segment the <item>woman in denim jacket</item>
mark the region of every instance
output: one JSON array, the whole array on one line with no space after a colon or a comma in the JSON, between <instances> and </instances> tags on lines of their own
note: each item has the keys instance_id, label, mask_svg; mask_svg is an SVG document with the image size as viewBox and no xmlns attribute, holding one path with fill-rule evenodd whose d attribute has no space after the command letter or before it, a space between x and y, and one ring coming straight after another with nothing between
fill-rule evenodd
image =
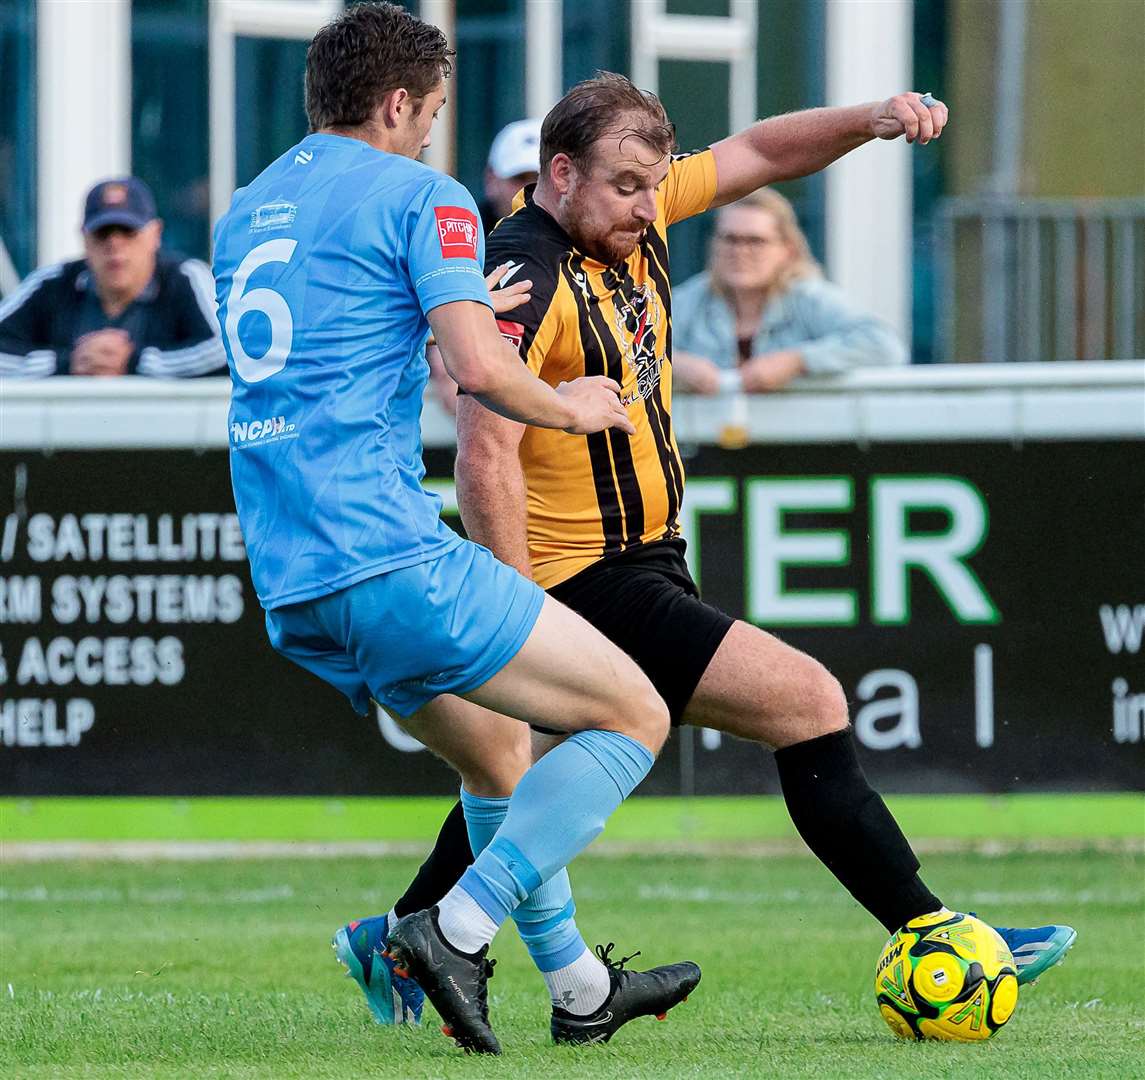
<instances>
[{"instance_id":1,"label":"woman in denim jacket","mask_svg":"<svg viewBox=\"0 0 1145 1080\"><path fill-rule=\"evenodd\" d=\"M681 388L701 393L716 393L727 380L721 373L738 370L744 391L765 392L779 389L798 376L839 373L859 366L904 364L908 358L904 344L887 325L853 305L837 287L825 282L788 201L772 189L762 189L719 211L707 269L673 291L674 376Z\"/></svg>"}]
</instances>

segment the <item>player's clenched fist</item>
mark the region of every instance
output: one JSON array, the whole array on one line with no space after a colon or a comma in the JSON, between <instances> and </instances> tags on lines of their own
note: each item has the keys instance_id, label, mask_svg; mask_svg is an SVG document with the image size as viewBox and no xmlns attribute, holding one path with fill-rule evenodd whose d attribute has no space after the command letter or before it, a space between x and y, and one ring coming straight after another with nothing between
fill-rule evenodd
<instances>
[{"instance_id":1,"label":"player's clenched fist","mask_svg":"<svg viewBox=\"0 0 1145 1080\"><path fill-rule=\"evenodd\" d=\"M876 138L891 140L905 134L907 143L917 141L925 145L933 138L938 138L949 120L948 110L945 104L929 94L910 92L897 95L874 107L872 118L872 132Z\"/></svg>"},{"instance_id":2,"label":"player's clenched fist","mask_svg":"<svg viewBox=\"0 0 1145 1080\"><path fill-rule=\"evenodd\" d=\"M603 376L588 376L561 383L555 389L573 408L576 419L563 429L570 434L590 434L609 428L616 428L630 435L635 434L635 429L620 401L620 386L613 380Z\"/></svg>"}]
</instances>

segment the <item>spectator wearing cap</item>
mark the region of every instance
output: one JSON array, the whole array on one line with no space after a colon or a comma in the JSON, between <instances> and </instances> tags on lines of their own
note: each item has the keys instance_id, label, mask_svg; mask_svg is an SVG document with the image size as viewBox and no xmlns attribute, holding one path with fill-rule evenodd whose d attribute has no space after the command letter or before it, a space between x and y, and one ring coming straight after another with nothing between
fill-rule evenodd
<instances>
[{"instance_id":1,"label":"spectator wearing cap","mask_svg":"<svg viewBox=\"0 0 1145 1080\"><path fill-rule=\"evenodd\" d=\"M480 208L486 233L492 230L496 223L510 212L514 196L525 186L536 181L539 171L541 119L524 119L506 125L493 140L488 157L484 180L485 201Z\"/></svg>"},{"instance_id":2,"label":"spectator wearing cap","mask_svg":"<svg viewBox=\"0 0 1145 1080\"><path fill-rule=\"evenodd\" d=\"M187 377L224 373L227 366L215 312L213 279L207 266L201 261L179 257L160 251L162 228L151 191L140 179L130 177L106 180L93 187L86 198L83 222L84 258L48 266L30 275L0 306L0 376L35 377L63 374L98 376L136 374L157 377Z\"/></svg>"}]
</instances>

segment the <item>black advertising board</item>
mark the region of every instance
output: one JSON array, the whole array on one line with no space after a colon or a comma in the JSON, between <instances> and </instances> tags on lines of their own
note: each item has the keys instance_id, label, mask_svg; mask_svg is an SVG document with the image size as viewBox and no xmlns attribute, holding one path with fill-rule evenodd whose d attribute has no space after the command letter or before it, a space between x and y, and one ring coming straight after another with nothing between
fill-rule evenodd
<instances>
[{"instance_id":1,"label":"black advertising board","mask_svg":"<svg viewBox=\"0 0 1145 1080\"><path fill-rule=\"evenodd\" d=\"M733 452L704 446L690 451L686 519L695 570L706 598L824 660L848 692L865 766L885 792L1145 789L1145 442L988 443L750 446ZM455 790L453 775L383 716L356 718L339 694L277 656L267 642L234 518L225 451L89 451L0 453L0 795L103 794L430 794ZM642 792L748 793L777 790L770 758L756 746L704 731L670 743ZM452 452L429 450L428 474L449 499Z\"/></svg>"}]
</instances>

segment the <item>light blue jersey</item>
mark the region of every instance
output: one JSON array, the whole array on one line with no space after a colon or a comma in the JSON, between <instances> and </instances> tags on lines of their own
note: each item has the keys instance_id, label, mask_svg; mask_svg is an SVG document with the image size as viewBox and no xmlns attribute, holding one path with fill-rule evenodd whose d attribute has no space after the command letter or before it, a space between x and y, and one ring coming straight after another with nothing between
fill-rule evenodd
<instances>
[{"instance_id":1,"label":"light blue jersey","mask_svg":"<svg viewBox=\"0 0 1145 1080\"><path fill-rule=\"evenodd\" d=\"M219 313L233 384L229 422L231 471L236 503L257 594L267 610L329 594L382 572L408 567L441 555L461 541L439 518L440 499L424 491L420 417L428 367L424 355L430 309L460 299L490 304L482 273L484 242L474 201L461 184L415 161L379 151L361 141L333 135L311 135L274 162L247 187L236 192L229 211L216 226L214 267Z\"/></svg>"}]
</instances>

